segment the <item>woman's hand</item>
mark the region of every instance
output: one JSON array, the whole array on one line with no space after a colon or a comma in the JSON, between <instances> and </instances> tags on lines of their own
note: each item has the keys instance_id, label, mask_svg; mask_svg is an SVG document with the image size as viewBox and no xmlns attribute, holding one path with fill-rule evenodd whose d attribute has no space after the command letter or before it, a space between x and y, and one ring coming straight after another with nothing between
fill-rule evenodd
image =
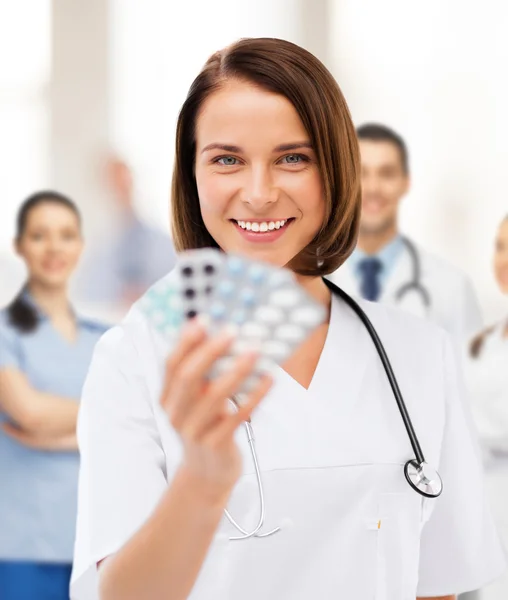
<instances>
[{"instance_id":1,"label":"woman's hand","mask_svg":"<svg viewBox=\"0 0 508 600\"><path fill-rule=\"evenodd\" d=\"M167 413L171 423L182 439L184 447L184 461L182 467L192 478L198 481L212 494L222 495L229 493L241 474L241 457L234 439L235 430L243 422L249 419L252 412L270 389L272 381L270 377L264 377L237 412L231 411L228 399L238 392L241 385L252 372L258 356L254 353L246 354L236 359L231 368L212 381L207 380L206 376L216 360L226 353L234 339L234 332L226 331L210 339L199 319L195 319L186 326L177 346L167 361L165 383L160 402Z\"/></svg>"},{"instance_id":2,"label":"woman's hand","mask_svg":"<svg viewBox=\"0 0 508 600\"><path fill-rule=\"evenodd\" d=\"M51 435L37 434L27 431L8 423L3 423L2 428L3 432L20 444L27 447L35 450L59 452L70 452L79 450L75 434L57 435L49 436Z\"/></svg>"}]
</instances>

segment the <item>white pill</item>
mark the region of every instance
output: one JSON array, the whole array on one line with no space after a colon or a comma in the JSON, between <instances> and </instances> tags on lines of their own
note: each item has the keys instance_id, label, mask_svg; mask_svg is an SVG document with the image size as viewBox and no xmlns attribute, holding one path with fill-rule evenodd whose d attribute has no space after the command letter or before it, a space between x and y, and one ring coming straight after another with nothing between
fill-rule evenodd
<instances>
[{"instance_id":1,"label":"white pill","mask_svg":"<svg viewBox=\"0 0 508 600\"><path fill-rule=\"evenodd\" d=\"M166 320L165 317L164 313L162 311L156 310L153 314L153 320L154 324L159 326L160 325L164 324Z\"/></svg>"},{"instance_id":2,"label":"white pill","mask_svg":"<svg viewBox=\"0 0 508 600\"><path fill-rule=\"evenodd\" d=\"M293 274L289 270L285 269L279 269L272 273L270 277L269 281L271 285L277 285L290 283L294 283L295 280Z\"/></svg>"},{"instance_id":3,"label":"white pill","mask_svg":"<svg viewBox=\"0 0 508 600\"><path fill-rule=\"evenodd\" d=\"M321 323L323 319L323 311L316 307L310 306L305 306L296 308L292 311L291 316L291 320L296 323L297 323L311 327L315 326Z\"/></svg>"},{"instance_id":4,"label":"white pill","mask_svg":"<svg viewBox=\"0 0 508 600\"><path fill-rule=\"evenodd\" d=\"M174 296L169 299L168 303L170 308L176 310L181 310L183 306L183 302L179 296Z\"/></svg>"},{"instance_id":5,"label":"white pill","mask_svg":"<svg viewBox=\"0 0 508 600\"><path fill-rule=\"evenodd\" d=\"M267 324L268 325L276 325L284 321L285 317L284 312L280 309L276 307L267 305L269 306L261 306L256 310L254 315L257 320Z\"/></svg>"},{"instance_id":6,"label":"white pill","mask_svg":"<svg viewBox=\"0 0 508 600\"><path fill-rule=\"evenodd\" d=\"M270 337L270 330L267 326L254 322L248 322L241 327L241 334L249 338L264 339Z\"/></svg>"},{"instance_id":7,"label":"white pill","mask_svg":"<svg viewBox=\"0 0 508 600\"><path fill-rule=\"evenodd\" d=\"M261 373L272 375L274 375L277 368L276 363L271 359L265 356L260 357L256 364L256 369Z\"/></svg>"},{"instance_id":8,"label":"white pill","mask_svg":"<svg viewBox=\"0 0 508 600\"><path fill-rule=\"evenodd\" d=\"M232 348L232 352L236 355L243 354L251 352L259 352L261 346L259 340L251 339L247 340L245 339L241 339L234 342Z\"/></svg>"},{"instance_id":9,"label":"white pill","mask_svg":"<svg viewBox=\"0 0 508 600\"><path fill-rule=\"evenodd\" d=\"M288 345L284 342L275 340L271 340L264 343L262 347L263 352L267 357L272 359L276 362L286 359L289 349Z\"/></svg>"},{"instance_id":10,"label":"white pill","mask_svg":"<svg viewBox=\"0 0 508 600\"><path fill-rule=\"evenodd\" d=\"M291 324L286 324L280 326L276 328L275 333L275 337L283 341L294 342L299 342L304 339L305 333L303 329L297 325Z\"/></svg>"},{"instance_id":11,"label":"white pill","mask_svg":"<svg viewBox=\"0 0 508 600\"><path fill-rule=\"evenodd\" d=\"M293 307L298 304L299 298L299 294L297 290L293 289L283 289L273 292L270 296L270 303L272 303L283 308L289 308Z\"/></svg>"}]
</instances>

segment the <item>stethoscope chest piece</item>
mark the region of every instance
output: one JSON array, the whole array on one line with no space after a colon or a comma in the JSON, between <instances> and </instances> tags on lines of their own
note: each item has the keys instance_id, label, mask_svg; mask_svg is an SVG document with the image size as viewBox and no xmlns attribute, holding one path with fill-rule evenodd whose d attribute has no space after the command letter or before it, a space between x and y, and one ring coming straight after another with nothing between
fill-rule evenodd
<instances>
[{"instance_id":1,"label":"stethoscope chest piece","mask_svg":"<svg viewBox=\"0 0 508 600\"><path fill-rule=\"evenodd\" d=\"M435 469L425 462L419 463L415 460L411 460L406 463L404 470L406 478L410 486L417 492L423 496L430 498L436 498L441 495L443 488L443 484L440 475Z\"/></svg>"}]
</instances>

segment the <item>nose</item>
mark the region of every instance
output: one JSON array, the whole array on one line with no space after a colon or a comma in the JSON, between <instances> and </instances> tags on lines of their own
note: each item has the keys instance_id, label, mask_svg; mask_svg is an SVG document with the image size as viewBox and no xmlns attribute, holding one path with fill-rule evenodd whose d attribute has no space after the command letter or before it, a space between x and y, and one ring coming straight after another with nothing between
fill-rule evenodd
<instances>
[{"instance_id":1,"label":"nose","mask_svg":"<svg viewBox=\"0 0 508 600\"><path fill-rule=\"evenodd\" d=\"M255 210L262 210L267 204L271 204L277 201L278 197L278 191L274 185L272 176L268 168L261 166L253 167L249 174L245 185L242 190L242 201L250 206Z\"/></svg>"},{"instance_id":2,"label":"nose","mask_svg":"<svg viewBox=\"0 0 508 600\"><path fill-rule=\"evenodd\" d=\"M47 252L51 254L57 254L61 251L63 247L63 243L59 236L55 236L53 235L48 237L46 248Z\"/></svg>"},{"instance_id":3,"label":"nose","mask_svg":"<svg viewBox=\"0 0 508 600\"><path fill-rule=\"evenodd\" d=\"M380 191L380 185L379 177L371 174L367 174L363 173L361 180L362 191L364 195L378 195Z\"/></svg>"}]
</instances>

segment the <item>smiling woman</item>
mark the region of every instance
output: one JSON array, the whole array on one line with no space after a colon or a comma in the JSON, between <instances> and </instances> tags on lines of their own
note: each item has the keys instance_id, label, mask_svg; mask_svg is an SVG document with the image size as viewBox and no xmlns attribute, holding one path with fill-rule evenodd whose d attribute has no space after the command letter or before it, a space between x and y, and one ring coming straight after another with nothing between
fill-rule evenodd
<instances>
[{"instance_id":1,"label":"smiling woman","mask_svg":"<svg viewBox=\"0 0 508 600\"><path fill-rule=\"evenodd\" d=\"M32 196L24 202L18 213L15 248L27 267L28 279L22 291L0 315L0 480L2 484L0 504L0 587L2 600L64 600L68 598L68 586L71 568L77 486L78 458L75 432L79 397L94 345L104 330L102 326L76 316L70 307L67 292L69 279L76 266L83 246L79 211L72 201L57 192L45 191Z\"/></svg>"},{"instance_id":2,"label":"smiling woman","mask_svg":"<svg viewBox=\"0 0 508 600\"><path fill-rule=\"evenodd\" d=\"M297 46L266 39L265 52L256 57L249 55L249 39L235 44L235 52L213 54L195 80L180 113L176 137L176 146L182 160L177 162L173 178L172 201L173 235L177 248L220 247L229 251L245 251L251 242L257 242L253 251L257 258L290 266L298 274L323 275L334 271L350 253L355 243L359 217L360 180L357 143L346 102L335 80L322 64L310 54L296 51ZM276 47L280 62L277 66L266 59ZM261 130L270 131L269 135L257 135ZM197 136L188 136L195 126ZM314 260L318 248L321 261ZM237 222L245 222L245 227L237 226Z\"/></svg>"},{"instance_id":3,"label":"smiling woman","mask_svg":"<svg viewBox=\"0 0 508 600\"><path fill-rule=\"evenodd\" d=\"M437 498L423 498L408 486L403 469L412 450L384 370L367 330L339 295L332 295L323 276L334 271L351 253L356 241L361 200L358 144L348 108L338 85L322 63L304 49L281 39L244 39L214 54L195 79L178 118L172 196L173 235L179 251L210 246L293 270L301 286L321 304L327 317L282 365L274 364L270 376L261 380L232 413L228 400L240 391L260 358L252 348L229 363L212 382L207 373L234 343L235 333L227 329L213 336L194 318L172 340L162 337L138 304L134 305L125 321L102 339L97 348L84 390L79 422L82 463L73 590L75 600L128 600L291 599L406 600L418 597L451 598L450 594L476 588L500 573L505 563L483 495L481 471L451 344L443 331L405 314L367 302L361 303L382 340L407 402L407 410L430 463L439 468L446 491ZM235 515L245 536L240 540L225 508ZM258 460L251 457L252 429L256 435ZM159 284L171 286L178 276L177 269ZM237 435L243 424L249 434Z\"/></svg>"}]
</instances>

